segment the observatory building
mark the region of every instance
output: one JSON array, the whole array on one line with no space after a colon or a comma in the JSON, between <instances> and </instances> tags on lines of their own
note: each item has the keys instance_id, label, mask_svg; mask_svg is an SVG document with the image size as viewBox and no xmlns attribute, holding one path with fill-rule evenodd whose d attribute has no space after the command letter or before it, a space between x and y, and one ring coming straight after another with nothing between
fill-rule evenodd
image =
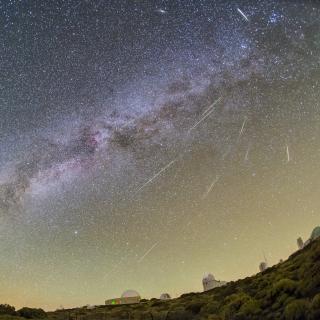
<instances>
[{"instance_id":1,"label":"observatory building","mask_svg":"<svg viewBox=\"0 0 320 320\"><path fill-rule=\"evenodd\" d=\"M170 300L171 298L171 296L167 293L162 293L160 296L160 300Z\"/></svg>"},{"instance_id":2,"label":"observatory building","mask_svg":"<svg viewBox=\"0 0 320 320\"><path fill-rule=\"evenodd\" d=\"M134 290L127 290L125 291L124 291L120 298L116 298L107 300L105 302L106 305L113 305L126 304L130 304L139 303L141 299L141 298L138 292Z\"/></svg>"},{"instance_id":3,"label":"observatory building","mask_svg":"<svg viewBox=\"0 0 320 320\"><path fill-rule=\"evenodd\" d=\"M318 226L314 228L311 234L309 239L307 241L303 242L302 238L300 236L297 240L298 250L302 249L311 242L315 240L320 237L320 226Z\"/></svg>"},{"instance_id":4,"label":"observatory building","mask_svg":"<svg viewBox=\"0 0 320 320\"><path fill-rule=\"evenodd\" d=\"M268 267L268 265L266 261L264 261L259 264L259 268L260 272L261 272L265 271Z\"/></svg>"},{"instance_id":5,"label":"observatory building","mask_svg":"<svg viewBox=\"0 0 320 320\"><path fill-rule=\"evenodd\" d=\"M300 236L297 240L297 245L299 250L303 248L304 247L304 243L301 237Z\"/></svg>"},{"instance_id":6,"label":"observatory building","mask_svg":"<svg viewBox=\"0 0 320 320\"><path fill-rule=\"evenodd\" d=\"M203 277L202 282L204 291L207 291L217 287L219 287L224 285L228 282L215 280L215 277L210 273L206 273Z\"/></svg>"}]
</instances>

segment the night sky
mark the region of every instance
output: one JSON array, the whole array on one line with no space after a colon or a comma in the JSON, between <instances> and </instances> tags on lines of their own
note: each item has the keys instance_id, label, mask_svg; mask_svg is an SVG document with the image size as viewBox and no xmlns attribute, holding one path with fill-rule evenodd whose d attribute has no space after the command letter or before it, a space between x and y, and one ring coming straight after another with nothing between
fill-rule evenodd
<instances>
[{"instance_id":1,"label":"night sky","mask_svg":"<svg viewBox=\"0 0 320 320\"><path fill-rule=\"evenodd\" d=\"M212 272L217 279L228 281L255 274L264 254L271 265L289 256L296 248L296 237L301 236L306 240L314 226L320 224L320 87L320 1L244 1L182 0L163 1L147 0L53 1L3 0L0 4L0 299L17 307L28 306L54 310L61 305L65 307L104 303L105 299L120 296L125 289L135 289L145 298L158 297L165 291L175 297L183 293L202 290L202 274Z\"/></svg>"}]
</instances>

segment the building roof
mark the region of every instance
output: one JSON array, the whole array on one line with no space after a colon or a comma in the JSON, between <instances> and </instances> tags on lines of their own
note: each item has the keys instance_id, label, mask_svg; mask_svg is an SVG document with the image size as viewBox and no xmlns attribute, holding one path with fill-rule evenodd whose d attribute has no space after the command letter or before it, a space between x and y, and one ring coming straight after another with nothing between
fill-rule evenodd
<instances>
[{"instance_id":1,"label":"building roof","mask_svg":"<svg viewBox=\"0 0 320 320\"><path fill-rule=\"evenodd\" d=\"M139 293L137 291L133 290L129 289L131 290L127 290L123 292L121 296L122 298L135 297L140 297Z\"/></svg>"}]
</instances>

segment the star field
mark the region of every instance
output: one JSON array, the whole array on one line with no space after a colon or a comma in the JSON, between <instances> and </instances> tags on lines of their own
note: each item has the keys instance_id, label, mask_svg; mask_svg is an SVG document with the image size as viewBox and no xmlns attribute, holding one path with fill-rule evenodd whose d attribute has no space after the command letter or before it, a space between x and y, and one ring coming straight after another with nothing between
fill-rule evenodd
<instances>
[{"instance_id":1,"label":"star field","mask_svg":"<svg viewBox=\"0 0 320 320\"><path fill-rule=\"evenodd\" d=\"M5 1L0 4L0 68L2 76L0 80L0 264L1 301L18 306L35 306L50 310L60 307L102 304L105 299L117 296L127 288L137 289L144 298L158 297L163 291L175 296L190 291L200 291L202 273L211 272L219 279L229 281L256 273L264 251L272 264L295 251L295 239L300 235L306 238L314 226L319 224L319 198L320 122L319 105L320 7L317 1L108 1L71 1Z\"/></svg>"}]
</instances>

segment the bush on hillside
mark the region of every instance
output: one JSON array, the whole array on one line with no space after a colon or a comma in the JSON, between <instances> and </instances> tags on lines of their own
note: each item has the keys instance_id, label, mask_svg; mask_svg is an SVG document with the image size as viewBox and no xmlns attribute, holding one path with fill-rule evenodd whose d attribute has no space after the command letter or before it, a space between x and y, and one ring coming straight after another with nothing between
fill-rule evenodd
<instances>
[{"instance_id":1,"label":"bush on hillside","mask_svg":"<svg viewBox=\"0 0 320 320\"><path fill-rule=\"evenodd\" d=\"M12 306L8 304L0 304L0 315L16 315L15 307Z\"/></svg>"},{"instance_id":2,"label":"bush on hillside","mask_svg":"<svg viewBox=\"0 0 320 320\"><path fill-rule=\"evenodd\" d=\"M29 319L39 319L46 318L47 316L46 312L42 309L23 307L25 308L21 308L23 309L18 310L18 314L22 317Z\"/></svg>"},{"instance_id":3,"label":"bush on hillside","mask_svg":"<svg viewBox=\"0 0 320 320\"><path fill-rule=\"evenodd\" d=\"M194 316L191 312L187 311L183 308L179 308L174 310L173 310L169 312L167 316L167 320L191 320L195 317Z\"/></svg>"},{"instance_id":4,"label":"bush on hillside","mask_svg":"<svg viewBox=\"0 0 320 320\"><path fill-rule=\"evenodd\" d=\"M209 316L199 318L199 320L223 320L223 318L221 316L217 315L207 315Z\"/></svg>"},{"instance_id":5,"label":"bush on hillside","mask_svg":"<svg viewBox=\"0 0 320 320\"><path fill-rule=\"evenodd\" d=\"M308 319L309 311L309 305L308 301L300 299L301 300L295 300L291 302L285 307L284 314L286 320L306 320Z\"/></svg>"},{"instance_id":6,"label":"bush on hillside","mask_svg":"<svg viewBox=\"0 0 320 320\"><path fill-rule=\"evenodd\" d=\"M320 293L319 293L312 299L311 308L311 319L315 320L320 319Z\"/></svg>"},{"instance_id":7,"label":"bush on hillside","mask_svg":"<svg viewBox=\"0 0 320 320\"><path fill-rule=\"evenodd\" d=\"M247 301L240 307L240 313L246 317L259 314L261 311L260 304L257 300L253 299L251 299Z\"/></svg>"},{"instance_id":8,"label":"bush on hillside","mask_svg":"<svg viewBox=\"0 0 320 320\"><path fill-rule=\"evenodd\" d=\"M250 296L242 292L239 293L230 295L225 299L225 303L222 312L225 320L233 319L240 309L244 304L251 300Z\"/></svg>"},{"instance_id":9,"label":"bush on hillside","mask_svg":"<svg viewBox=\"0 0 320 320\"><path fill-rule=\"evenodd\" d=\"M281 293L286 293L290 295L293 295L297 289L298 285L297 281L296 281L289 279L285 278L276 282L273 286L272 291L271 289L271 294L273 297L277 296Z\"/></svg>"},{"instance_id":10,"label":"bush on hillside","mask_svg":"<svg viewBox=\"0 0 320 320\"><path fill-rule=\"evenodd\" d=\"M197 314L199 313L201 309L205 304L204 302L192 302L186 306L186 310L192 312L193 314Z\"/></svg>"},{"instance_id":11,"label":"bush on hillside","mask_svg":"<svg viewBox=\"0 0 320 320\"><path fill-rule=\"evenodd\" d=\"M204 314L212 314L210 315L217 314L219 312L219 308L220 306L219 302L212 300L214 301L210 301L205 305L201 308L201 313Z\"/></svg>"},{"instance_id":12,"label":"bush on hillside","mask_svg":"<svg viewBox=\"0 0 320 320\"><path fill-rule=\"evenodd\" d=\"M320 267L318 264L314 264L316 265L311 266L308 271L308 276L303 279L302 282L300 290L302 296L313 296L319 292L320 284ZM311 277L312 281L309 280Z\"/></svg>"}]
</instances>

